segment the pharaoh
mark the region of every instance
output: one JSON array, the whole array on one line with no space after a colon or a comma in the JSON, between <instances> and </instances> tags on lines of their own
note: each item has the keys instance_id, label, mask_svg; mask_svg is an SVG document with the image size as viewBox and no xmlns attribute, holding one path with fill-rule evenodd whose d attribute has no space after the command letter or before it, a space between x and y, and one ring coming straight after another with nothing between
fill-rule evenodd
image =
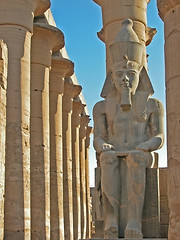
<instances>
[{"instance_id":1,"label":"pharaoh","mask_svg":"<svg viewBox=\"0 0 180 240\"><path fill-rule=\"evenodd\" d=\"M103 202L103 206L105 210L104 223L104 234L105 238L118 238L118 233L119 219L120 203L122 188L126 188L127 196L127 222L124 234L126 238L139 239L143 238L141 222L144 201L146 172L146 168L152 166L153 162L152 151L156 150L162 147L164 138L163 131L163 106L157 99L149 98L153 93L153 89L145 67L141 65L144 46L141 45L137 36L133 29L133 22L129 19L125 19L122 24L122 28L116 37L114 42L110 47L110 51L112 60L111 73L109 73L104 86L102 95L105 97L105 100L98 102L94 107L93 113L94 117L94 147L100 158L101 176L101 183ZM124 161L127 167L126 176L126 186L122 185L122 178L119 170L121 161Z\"/></svg>"}]
</instances>

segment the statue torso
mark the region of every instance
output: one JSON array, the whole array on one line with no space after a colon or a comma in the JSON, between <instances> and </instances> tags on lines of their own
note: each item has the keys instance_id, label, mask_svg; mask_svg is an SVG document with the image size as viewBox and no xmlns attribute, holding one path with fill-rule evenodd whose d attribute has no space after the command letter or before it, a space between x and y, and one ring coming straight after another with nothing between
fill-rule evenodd
<instances>
[{"instance_id":1,"label":"statue torso","mask_svg":"<svg viewBox=\"0 0 180 240\"><path fill-rule=\"evenodd\" d=\"M120 104L115 97L112 99L106 100L105 109L106 107L105 112L107 124L107 142L110 143L115 146L115 149L118 150L124 151L125 150L132 150L136 148L140 143L147 141L150 137L149 130L150 125L149 127L150 110L148 106L148 101L144 113L141 117L138 117L138 114L135 108L135 106L132 106L131 110L127 111L122 111Z\"/></svg>"}]
</instances>

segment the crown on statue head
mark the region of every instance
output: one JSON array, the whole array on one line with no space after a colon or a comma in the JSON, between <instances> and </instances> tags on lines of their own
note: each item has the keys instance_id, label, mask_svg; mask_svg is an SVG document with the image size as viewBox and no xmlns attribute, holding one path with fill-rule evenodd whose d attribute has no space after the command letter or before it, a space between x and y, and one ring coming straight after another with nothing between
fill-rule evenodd
<instances>
[{"instance_id":1,"label":"crown on statue head","mask_svg":"<svg viewBox=\"0 0 180 240\"><path fill-rule=\"evenodd\" d=\"M127 19L122 22L122 27L120 31L117 35L113 43L110 47L111 58L112 60L112 64L115 64L119 62L123 61L123 64L127 64L126 65L131 61L138 63L140 66L142 62L143 50L144 52L144 46L141 44L140 43L137 35L133 29L133 23L131 19Z\"/></svg>"}]
</instances>

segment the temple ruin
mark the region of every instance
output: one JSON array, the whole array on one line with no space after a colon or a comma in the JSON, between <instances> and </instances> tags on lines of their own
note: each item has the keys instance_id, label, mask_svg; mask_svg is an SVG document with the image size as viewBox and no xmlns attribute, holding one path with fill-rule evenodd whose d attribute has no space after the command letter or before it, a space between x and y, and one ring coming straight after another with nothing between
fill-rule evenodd
<instances>
[{"instance_id":1,"label":"temple ruin","mask_svg":"<svg viewBox=\"0 0 180 240\"><path fill-rule=\"evenodd\" d=\"M90 118L84 97L74 71L74 64L69 58L65 46L64 33L56 25L50 9L51 0L0 0L0 157L0 240L60 240L101 239L159 239L180 240L180 138L179 87L180 70L179 66L180 54L180 0L157 0L157 5L160 17L164 23L165 37L165 55L166 87L168 168L158 168L158 155L155 151L163 145L164 138L163 127L163 107L158 100L151 99L153 89L148 74L148 68L146 48L153 40L156 30L147 25L147 5L151 0L93 0L102 11L103 26L97 35L105 45L106 53L106 77L101 94L105 101L96 106L94 112L95 126L94 130L97 165L95 172L95 187L91 189L91 197L89 183L89 160L90 137L94 129L89 125ZM124 188L113 183L113 173L108 180L107 161L118 162L117 167L121 169L121 178ZM115 207L119 212L107 214L110 207L107 200L111 198L109 191L108 184L115 188L120 188L122 196L115 192ZM126 77L125 94L117 93L118 83L115 77L117 73ZM134 87L130 87L128 80L137 76ZM124 134L118 143L118 135ZM153 138L151 146L146 143ZM100 142L109 138L111 142ZM108 117L104 126L104 116ZM133 204L133 199L137 200L138 204ZM145 141L146 145L141 145L141 141ZM143 169L140 174L138 167ZM125 130L131 128L128 134ZM116 137L112 138L115 130ZM141 164L146 159L146 164ZM134 150L139 152L127 152Z\"/></svg>"}]
</instances>

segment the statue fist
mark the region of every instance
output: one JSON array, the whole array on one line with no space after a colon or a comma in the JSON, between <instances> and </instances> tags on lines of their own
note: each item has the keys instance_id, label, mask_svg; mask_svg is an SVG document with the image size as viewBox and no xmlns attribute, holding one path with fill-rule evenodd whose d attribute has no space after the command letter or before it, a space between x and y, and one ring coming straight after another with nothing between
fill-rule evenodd
<instances>
[{"instance_id":1,"label":"statue fist","mask_svg":"<svg viewBox=\"0 0 180 240\"><path fill-rule=\"evenodd\" d=\"M162 138L158 136L155 137L145 142L138 145L136 149L139 150L147 152L148 150L149 152L159 149L162 144Z\"/></svg>"}]
</instances>

